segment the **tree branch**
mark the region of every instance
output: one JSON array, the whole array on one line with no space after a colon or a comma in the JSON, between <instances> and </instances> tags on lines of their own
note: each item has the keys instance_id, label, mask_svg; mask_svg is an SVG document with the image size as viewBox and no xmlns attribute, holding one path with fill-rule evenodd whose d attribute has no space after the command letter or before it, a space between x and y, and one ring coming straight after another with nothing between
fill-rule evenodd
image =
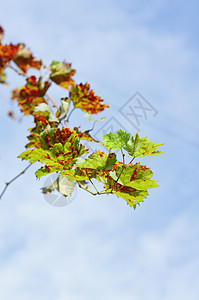
<instances>
[{"instance_id":1,"label":"tree branch","mask_svg":"<svg viewBox=\"0 0 199 300\"><path fill-rule=\"evenodd\" d=\"M0 195L0 199L1 201L2 197L10 184L13 182L19 177L26 172L26 171L32 164L31 162L25 169L12 179L8 182L5 182L5 186L3 190Z\"/></svg>"}]
</instances>

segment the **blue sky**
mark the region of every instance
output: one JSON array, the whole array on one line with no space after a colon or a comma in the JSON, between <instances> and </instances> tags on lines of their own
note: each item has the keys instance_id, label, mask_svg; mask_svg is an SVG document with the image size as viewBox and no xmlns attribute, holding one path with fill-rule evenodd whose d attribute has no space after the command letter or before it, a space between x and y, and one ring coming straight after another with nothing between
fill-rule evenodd
<instances>
[{"instance_id":1,"label":"blue sky","mask_svg":"<svg viewBox=\"0 0 199 300\"><path fill-rule=\"evenodd\" d=\"M79 82L89 82L94 90L112 107L105 112L107 120L114 116L129 131L134 133L135 129L129 121L121 116L119 109L128 99L138 91L154 106L158 113L155 117L150 116L141 122L139 134L159 143L163 143L164 155L141 160L151 167L160 186L158 190L151 190L148 197L143 204L134 211L123 200L113 196L93 197L78 190L74 200L70 205L57 209L46 202L40 190L46 179L36 180L34 172L40 164L36 165L9 187L0 204L0 296L1 300L14 299L62 300L97 299L132 300L159 299L168 300L184 299L198 300L199 260L199 226L198 215L199 211L197 187L199 178L197 169L199 144L198 139L199 128L198 123L199 67L198 16L199 2L192 0L188 2L155 0L151 1L56 1L9 1L4 2L0 0L1 14L0 23L6 30L5 42L25 42L37 57L42 57L47 64L52 60L65 60L72 63L77 72L75 79ZM18 111L9 100L9 87L1 87L0 133L1 137L0 151L1 191L4 186L4 181L10 179L27 165L15 157L23 151L26 140L27 130L32 124L30 119L24 119L20 124L7 118L7 111L11 108ZM77 118L71 117L71 126L83 121L83 129L88 125L79 112ZM55 100L65 96L65 90L55 89L51 91ZM11 87L17 87L19 83L13 73L9 71ZM98 123L96 131L101 129Z\"/></svg>"}]
</instances>

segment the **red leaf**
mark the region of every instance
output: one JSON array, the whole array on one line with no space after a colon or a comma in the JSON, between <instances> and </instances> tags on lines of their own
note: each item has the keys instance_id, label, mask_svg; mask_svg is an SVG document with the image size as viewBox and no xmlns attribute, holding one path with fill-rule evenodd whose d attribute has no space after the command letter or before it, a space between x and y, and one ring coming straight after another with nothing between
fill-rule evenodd
<instances>
[{"instance_id":1,"label":"red leaf","mask_svg":"<svg viewBox=\"0 0 199 300\"><path fill-rule=\"evenodd\" d=\"M49 86L48 81L45 88L46 89L41 88L41 84L40 79L38 82L35 76L31 76L26 79L27 82L25 86L19 89L15 90L13 90L12 99L17 99L17 100L22 112L26 115L28 115L33 114L34 108L40 104L41 103L46 103L45 99L43 98L44 94Z\"/></svg>"},{"instance_id":2,"label":"red leaf","mask_svg":"<svg viewBox=\"0 0 199 300\"><path fill-rule=\"evenodd\" d=\"M84 84L84 86L81 82L79 85L72 86L70 93L70 97L73 102L75 107L79 108L88 113L92 114L96 114L102 111L106 108L109 108L109 105L107 105L100 102L104 102L103 101L99 96L95 96L94 91L92 90L90 90L90 85L87 83Z\"/></svg>"},{"instance_id":3,"label":"red leaf","mask_svg":"<svg viewBox=\"0 0 199 300\"><path fill-rule=\"evenodd\" d=\"M6 63L10 62L16 54L19 48L19 47L20 46L11 44L9 45L4 45L0 44L0 68L1 68L5 67Z\"/></svg>"}]
</instances>

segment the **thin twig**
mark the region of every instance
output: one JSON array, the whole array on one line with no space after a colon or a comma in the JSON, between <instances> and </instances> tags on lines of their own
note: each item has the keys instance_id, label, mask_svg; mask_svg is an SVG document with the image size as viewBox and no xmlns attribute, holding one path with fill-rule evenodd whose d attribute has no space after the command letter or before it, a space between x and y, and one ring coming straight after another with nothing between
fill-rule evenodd
<instances>
[{"instance_id":1,"label":"thin twig","mask_svg":"<svg viewBox=\"0 0 199 300\"><path fill-rule=\"evenodd\" d=\"M10 181L5 183L5 186L3 190L0 195L0 201L2 197L9 185L13 182L19 177L26 172L26 171L32 164L31 162L26 168L11 180Z\"/></svg>"},{"instance_id":2,"label":"thin twig","mask_svg":"<svg viewBox=\"0 0 199 300\"><path fill-rule=\"evenodd\" d=\"M9 63L7 66L14 70L16 72L20 75L22 75L26 77L27 77L26 73L24 72L20 69L13 66Z\"/></svg>"},{"instance_id":3,"label":"thin twig","mask_svg":"<svg viewBox=\"0 0 199 300\"><path fill-rule=\"evenodd\" d=\"M109 192L105 190L103 190L99 192L99 195L108 194L106 195L111 194L112 194L112 191Z\"/></svg>"},{"instance_id":4,"label":"thin twig","mask_svg":"<svg viewBox=\"0 0 199 300\"><path fill-rule=\"evenodd\" d=\"M121 176L125 166L125 158L124 160L125 155L122 150L121 148L121 151L123 159L123 164L122 169L115 183L112 187L111 190L111 194L113 190L118 182L120 178L120 176Z\"/></svg>"},{"instance_id":5,"label":"thin twig","mask_svg":"<svg viewBox=\"0 0 199 300\"><path fill-rule=\"evenodd\" d=\"M68 117L66 121L69 122L69 119L71 115L75 109L76 108L75 105L69 114Z\"/></svg>"},{"instance_id":6,"label":"thin twig","mask_svg":"<svg viewBox=\"0 0 199 300\"><path fill-rule=\"evenodd\" d=\"M135 158L134 156L129 163L129 165L132 163Z\"/></svg>"},{"instance_id":7,"label":"thin twig","mask_svg":"<svg viewBox=\"0 0 199 300\"><path fill-rule=\"evenodd\" d=\"M81 189L83 189L88 192L92 194L93 195L97 195L97 193L93 193L93 192L83 187L82 186L77 180L77 182L78 184Z\"/></svg>"},{"instance_id":8,"label":"thin twig","mask_svg":"<svg viewBox=\"0 0 199 300\"><path fill-rule=\"evenodd\" d=\"M99 193L99 192L94 184L89 177L88 172L87 174L87 170L86 169L86 174L88 177L90 182L93 186L95 189L97 193L98 195Z\"/></svg>"},{"instance_id":9,"label":"thin twig","mask_svg":"<svg viewBox=\"0 0 199 300\"><path fill-rule=\"evenodd\" d=\"M94 128L97 121L94 121L93 124L92 128L86 131L88 132L92 131Z\"/></svg>"},{"instance_id":10,"label":"thin twig","mask_svg":"<svg viewBox=\"0 0 199 300\"><path fill-rule=\"evenodd\" d=\"M92 181L93 180L89 179L90 183L92 184L95 189L98 195L99 194L100 194L96 187Z\"/></svg>"},{"instance_id":11,"label":"thin twig","mask_svg":"<svg viewBox=\"0 0 199 300\"><path fill-rule=\"evenodd\" d=\"M123 161L123 166L125 163L125 155L122 150L121 148L121 150Z\"/></svg>"},{"instance_id":12,"label":"thin twig","mask_svg":"<svg viewBox=\"0 0 199 300\"><path fill-rule=\"evenodd\" d=\"M59 108L57 104L53 99L52 97L47 94L45 94L49 100L53 103L53 106L57 108L58 110Z\"/></svg>"}]
</instances>

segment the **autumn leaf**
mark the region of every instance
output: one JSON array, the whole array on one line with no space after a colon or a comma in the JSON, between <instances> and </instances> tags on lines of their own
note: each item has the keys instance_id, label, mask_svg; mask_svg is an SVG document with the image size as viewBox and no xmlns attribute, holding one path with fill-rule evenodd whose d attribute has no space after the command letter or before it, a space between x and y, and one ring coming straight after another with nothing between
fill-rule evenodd
<instances>
[{"instance_id":1,"label":"autumn leaf","mask_svg":"<svg viewBox=\"0 0 199 300\"><path fill-rule=\"evenodd\" d=\"M4 35L4 31L2 27L0 25L0 44L2 39L3 39Z\"/></svg>"},{"instance_id":2,"label":"autumn leaf","mask_svg":"<svg viewBox=\"0 0 199 300\"><path fill-rule=\"evenodd\" d=\"M70 97L73 102L74 106L77 108L79 108L85 112L89 113L90 114L96 114L102 111L106 108L109 108L109 106L105 104L101 103L104 101L98 96L95 96L94 91L92 90L90 90L90 85L87 83L84 84L84 86L81 82L79 85L76 85L72 86L70 93Z\"/></svg>"},{"instance_id":3,"label":"autumn leaf","mask_svg":"<svg viewBox=\"0 0 199 300\"><path fill-rule=\"evenodd\" d=\"M24 114L27 115L33 114L35 107L42 103L46 103L45 99L43 98L43 94L44 90L39 87L45 88L43 86L42 87L39 79L38 82L35 76L31 76L26 79L27 82L25 86L16 90L13 90L12 99L17 99L19 107ZM47 88L49 87L48 83L46 83L45 90L46 93L46 86Z\"/></svg>"},{"instance_id":4,"label":"autumn leaf","mask_svg":"<svg viewBox=\"0 0 199 300\"><path fill-rule=\"evenodd\" d=\"M74 127L74 129L78 135L81 140L86 140L94 143L98 145L103 146L102 142L99 141L95 139L90 135L89 130L82 132L79 130L79 127Z\"/></svg>"},{"instance_id":5,"label":"autumn leaf","mask_svg":"<svg viewBox=\"0 0 199 300\"><path fill-rule=\"evenodd\" d=\"M42 148L44 149L48 149L54 146L54 144L60 143L63 145L65 145L66 141L67 143L73 135L77 142L77 146L79 143L79 139L75 132L72 130L68 128L64 128L64 127L61 129L56 127L52 128L52 127L48 125L43 132L41 132L40 136L40 140ZM75 146L75 145L76 144L72 145Z\"/></svg>"},{"instance_id":6,"label":"autumn leaf","mask_svg":"<svg viewBox=\"0 0 199 300\"><path fill-rule=\"evenodd\" d=\"M6 80L6 75L4 71L4 68L0 68L0 83L5 84L6 84L5 78Z\"/></svg>"},{"instance_id":7,"label":"autumn leaf","mask_svg":"<svg viewBox=\"0 0 199 300\"><path fill-rule=\"evenodd\" d=\"M57 84L66 89L69 89L70 86L74 85L74 81L71 77L77 72L75 70L71 68L71 64L63 62L64 63L61 63L57 61L52 61L51 65L50 66L51 70L50 79Z\"/></svg>"},{"instance_id":8,"label":"autumn leaf","mask_svg":"<svg viewBox=\"0 0 199 300\"><path fill-rule=\"evenodd\" d=\"M19 47L20 46L11 44L9 45L4 45L0 44L0 69L4 68L8 62L10 62L16 54L18 51Z\"/></svg>"},{"instance_id":9,"label":"autumn leaf","mask_svg":"<svg viewBox=\"0 0 199 300\"><path fill-rule=\"evenodd\" d=\"M49 126L50 128L54 128L55 127L55 123L53 122L49 122L47 119L47 117L45 117L42 115L35 115L34 118L35 127L34 127L28 130L31 132L29 136L28 135L29 143L25 146L28 150L28 148L39 148L41 147L40 138L40 134Z\"/></svg>"},{"instance_id":10,"label":"autumn leaf","mask_svg":"<svg viewBox=\"0 0 199 300\"><path fill-rule=\"evenodd\" d=\"M55 172L71 169L76 162L78 157L82 155L87 152L84 146L79 143L79 139L75 132L72 131L68 128L62 128L62 131L58 128L49 128L49 131L44 130L44 132L40 134L40 138L41 148L29 149L25 151L19 155L20 158L28 160L32 163L38 161L46 165L35 172L37 178L50 173Z\"/></svg>"},{"instance_id":11,"label":"autumn leaf","mask_svg":"<svg viewBox=\"0 0 199 300\"><path fill-rule=\"evenodd\" d=\"M26 73L28 68L34 68L38 70L41 68L42 62L42 61L33 57L32 52L28 49L26 48L24 44L19 44L18 46L18 50L13 59L13 60L18 67L25 73Z\"/></svg>"}]
</instances>

